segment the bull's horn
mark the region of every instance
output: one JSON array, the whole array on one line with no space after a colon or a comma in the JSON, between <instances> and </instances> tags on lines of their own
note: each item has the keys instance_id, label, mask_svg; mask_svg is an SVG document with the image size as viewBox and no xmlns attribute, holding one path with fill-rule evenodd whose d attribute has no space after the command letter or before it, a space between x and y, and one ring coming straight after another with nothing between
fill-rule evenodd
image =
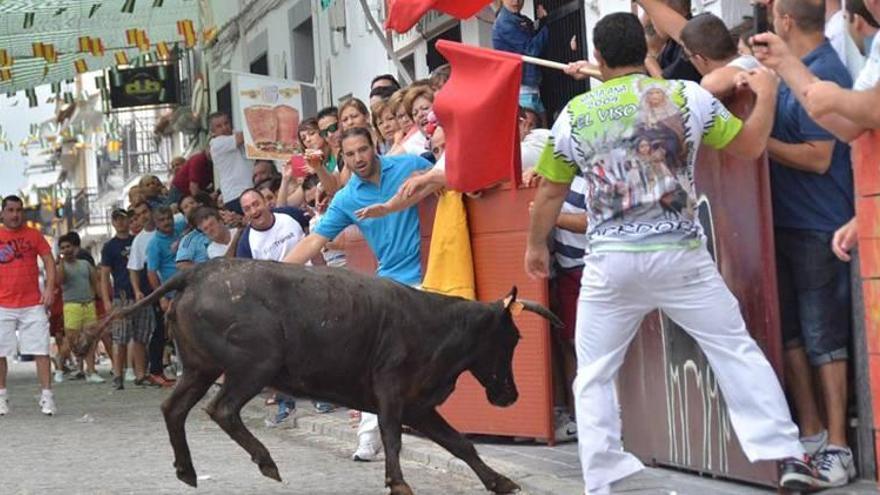
<instances>
[{"instance_id":1,"label":"bull's horn","mask_svg":"<svg viewBox=\"0 0 880 495\"><path fill-rule=\"evenodd\" d=\"M564 323L552 312L544 306L536 302L524 299L520 299L518 302L522 304L524 310L532 312L545 318L554 326L558 328L564 327Z\"/></svg>"}]
</instances>

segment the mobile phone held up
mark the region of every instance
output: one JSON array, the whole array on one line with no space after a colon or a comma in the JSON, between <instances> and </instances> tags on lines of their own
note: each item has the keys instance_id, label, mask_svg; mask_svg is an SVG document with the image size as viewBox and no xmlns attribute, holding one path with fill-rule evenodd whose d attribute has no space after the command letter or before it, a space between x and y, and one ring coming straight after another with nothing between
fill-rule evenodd
<instances>
[{"instance_id":1,"label":"mobile phone held up","mask_svg":"<svg viewBox=\"0 0 880 495\"><path fill-rule=\"evenodd\" d=\"M305 177L309 174L306 168L306 162L304 156L299 154L294 154L288 163L290 168L290 172L291 176L297 178Z\"/></svg>"},{"instance_id":2,"label":"mobile phone held up","mask_svg":"<svg viewBox=\"0 0 880 495\"><path fill-rule=\"evenodd\" d=\"M754 10L755 34L767 32L770 31L768 15L768 6L757 1L753 6ZM753 45L762 46L767 46L767 44L763 42L754 42Z\"/></svg>"}]
</instances>

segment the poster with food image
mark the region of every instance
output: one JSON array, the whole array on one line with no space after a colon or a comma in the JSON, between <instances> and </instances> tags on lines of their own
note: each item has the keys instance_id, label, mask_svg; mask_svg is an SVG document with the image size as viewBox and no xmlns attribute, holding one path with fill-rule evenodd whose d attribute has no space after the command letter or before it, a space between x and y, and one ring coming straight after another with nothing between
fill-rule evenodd
<instances>
[{"instance_id":1,"label":"poster with food image","mask_svg":"<svg viewBox=\"0 0 880 495\"><path fill-rule=\"evenodd\" d=\"M240 122L244 122L243 129L246 156L250 159L267 159L288 161L295 153L298 145L297 132L301 118L302 94L300 85L294 82L254 75L236 74Z\"/></svg>"}]
</instances>

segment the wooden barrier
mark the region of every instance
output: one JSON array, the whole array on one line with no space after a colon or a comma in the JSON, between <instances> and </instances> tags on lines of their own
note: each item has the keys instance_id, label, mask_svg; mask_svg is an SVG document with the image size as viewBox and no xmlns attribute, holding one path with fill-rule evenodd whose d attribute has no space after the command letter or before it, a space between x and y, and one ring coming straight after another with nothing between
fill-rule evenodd
<instances>
[{"instance_id":1,"label":"wooden barrier","mask_svg":"<svg viewBox=\"0 0 880 495\"><path fill-rule=\"evenodd\" d=\"M857 374L866 372L873 406L873 423L876 466L880 468L880 133L875 132L867 133L854 143L852 149L855 185L860 270L864 312L864 337L868 355L867 370L856 370Z\"/></svg>"},{"instance_id":2,"label":"wooden barrier","mask_svg":"<svg viewBox=\"0 0 880 495\"><path fill-rule=\"evenodd\" d=\"M533 314L525 312L516 318L522 337L516 349L513 366L520 399L507 409L490 405L481 386L468 372L461 376L453 394L440 408L442 415L461 432L535 438L553 444L553 430L550 335L548 322ZM475 271L477 298L482 301L493 301L505 296L515 284L520 297L548 304L547 284L529 279L522 268L528 228L528 204L534 197L535 189L522 189L512 192L507 187L484 192L481 198L466 200ZM344 232L343 237L349 268L366 273L375 273L376 260L357 228L352 226ZM429 243L436 202L432 199L424 201L420 207L422 243L422 265L424 270L429 250Z\"/></svg>"}]
</instances>

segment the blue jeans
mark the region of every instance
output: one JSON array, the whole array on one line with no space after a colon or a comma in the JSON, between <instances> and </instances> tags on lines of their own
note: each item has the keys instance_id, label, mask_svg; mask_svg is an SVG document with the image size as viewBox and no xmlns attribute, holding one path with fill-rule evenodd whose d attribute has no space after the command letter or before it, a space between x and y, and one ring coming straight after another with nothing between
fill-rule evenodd
<instances>
[{"instance_id":1,"label":"blue jeans","mask_svg":"<svg viewBox=\"0 0 880 495\"><path fill-rule=\"evenodd\" d=\"M831 248L832 232L776 228L775 233L777 272L780 312L783 342L786 349L804 347L811 365L818 366L834 361L847 359L851 332L851 308L850 266L836 257Z\"/></svg>"}]
</instances>

